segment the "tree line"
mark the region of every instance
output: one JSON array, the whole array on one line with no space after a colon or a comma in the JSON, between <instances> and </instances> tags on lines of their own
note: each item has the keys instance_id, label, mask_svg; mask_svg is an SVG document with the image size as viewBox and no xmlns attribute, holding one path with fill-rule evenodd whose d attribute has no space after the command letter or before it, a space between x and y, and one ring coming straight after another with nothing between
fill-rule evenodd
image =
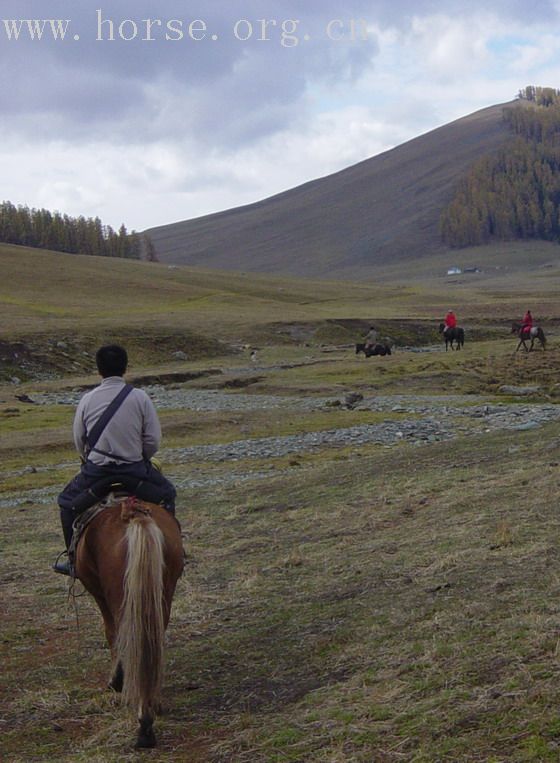
<instances>
[{"instance_id":1,"label":"tree line","mask_svg":"<svg viewBox=\"0 0 560 763\"><path fill-rule=\"evenodd\" d=\"M442 213L440 224L441 235L446 244L456 247L484 244L492 240L525 239L535 238L560 242L560 92L549 88L539 88L531 86L520 92L520 96L529 103L504 109L504 119L514 134L511 140L495 153L476 162L460 184L452 201Z\"/></svg>"},{"instance_id":2,"label":"tree line","mask_svg":"<svg viewBox=\"0 0 560 763\"><path fill-rule=\"evenodd\" d=\"M157 257L152 242L146 234L141 235L134 231L129 232L124 224L116 232L111 226L103 224L99 217L92 218L74 217L57 212L53 213L45 209L31 209L26 206L16 206L7 200L0 204L0 242L78 254L136 259L143 258L156 261Z\"/></svg>"}]
</instances>

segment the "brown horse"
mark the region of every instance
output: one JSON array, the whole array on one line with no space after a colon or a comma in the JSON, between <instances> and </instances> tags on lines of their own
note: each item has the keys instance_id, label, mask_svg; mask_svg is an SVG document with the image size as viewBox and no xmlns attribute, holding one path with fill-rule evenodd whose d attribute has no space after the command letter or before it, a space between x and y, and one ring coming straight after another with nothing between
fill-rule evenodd
<instances>
[{"instance_id":1,"label":"brown horse","mask_svg":"<svg viewBox=\"0 0 560 763\"><path fill-rule=\"evenodd\" d=\"M448 350L448 345L450 346L452 351L454 350L453 343L456 342L456 349L460 350L464 345L465 336L463 327L458 327L450 328L445 331L445 323L439 323L439 333L443 335L444 338L446 351Z\"/></svg>"},{"instance_id":2,"label":"brown horse","mask_svg":"<svg viewBox=\"0 0 560 763\"><path fill-rule=\"evenodd\" d=\"M546 338L542 329L540 326L534 326L527 330L520 323L513 323L511 334L517 334L520 340L516 348L516 353L522 345L526 351L532 351L534 346L535 338L539 341L542 348L544 351L546 348ZM526 341L530 340L530 347L527 349Z\"/></svg>"},{"instance_id":3,"label":"brown horse","mask_svg":"<svg viewBox=\"0 0 560 763\"><path fill-rule=\"evenodd\" d=\"M123 703L138 709L139 725L136 748L155 747L156 739L153 729L154 718L159 708L159 697L162 679L164 635L170 616L172 599L177 581L183 570L184 557L180 527L174 517L160 506L139 501L135 498L115 499L87 525L76 549L75 574L95 599L102 613L106 635L113 659L113 672L109 686L122 694Z\"/></svg>"},{"instance_id":4,"label":"brown horse","mask_svg":"<svg viewBox=\"0 0 560 763\"><path fill-rule=\"evenodd\" d=\"M382 344L378 343L372 346L368 346L364 343L358 343L354 346L356 347L355 354L360 354L358 353L363 352L366 357L391 355L392 353L391 347L388 343Z\"/></svg>"}]
</instances>

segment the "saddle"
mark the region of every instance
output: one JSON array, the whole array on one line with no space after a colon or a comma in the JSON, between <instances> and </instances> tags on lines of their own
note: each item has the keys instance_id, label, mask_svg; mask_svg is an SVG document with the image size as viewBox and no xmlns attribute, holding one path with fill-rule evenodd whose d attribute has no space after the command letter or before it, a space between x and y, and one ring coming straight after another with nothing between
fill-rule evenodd
<instances>
[{"instance_id":1,"label":"saddle","mask_svg":"<svg viewBox=\"0 0 560 763\"><path fill-rule=\"evenodd\" d=\"M117 478L109 476L99 480L87 490L79 494L74 501L73 507L76 517L72 526L73 530L72 538L68 552L69 567L71 577L75 577L74 568L75 553L78 543L86 528L96 516L108 507L115 505L115 501L128 498L154 504L163 504L164 497L162 489L156 485L128 475L122 475ZM110 496L116 500L109 500Z\"/></svg>"},{"instance_id":2,"label":"saddle","mask_svg":"<svg viewBox=\"0 0 560 763\"><path fill-rule=\"evenodd\" d=\"M100 480L87 490L79 494L75 500L73 506L77 516L73 524L73 534L68 553L71 577L75 577L74 567L76 548L87 526L102 512L122 500L128 500L128 505L136 507L136 500L160 505L163 501L163 491L157 486L134 477L124 475L116 479L112 477L107 477Z\"/></svg>"},{"instance_id":3,"label":"saddle","mask_svg":"<svg viewBox=\"0 0 560 763\"><path fill-rule=\"evenodd\" d=\"M79 494L75 499L72 507L78 516L88 509L103 500L108 494L117 492L134 496L143 501L156 504L162 503L164 496L161 487L129 475L122 475L118 477L111 476L105 477L95 482L93 486Z\"/></svg>"}]
</instances>

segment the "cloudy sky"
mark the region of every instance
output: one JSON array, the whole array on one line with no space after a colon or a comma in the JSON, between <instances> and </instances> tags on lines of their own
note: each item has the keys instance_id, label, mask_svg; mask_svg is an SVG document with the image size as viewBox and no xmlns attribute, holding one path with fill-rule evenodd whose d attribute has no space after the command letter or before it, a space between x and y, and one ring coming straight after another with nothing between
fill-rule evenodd
<instances>
[{"instance_id":1,"label":"cloudy sky","mask_svg":"<svg viewBox=\"0 0 560 763\"><path fill-rule=\"evenodd\" d=\"M560 0L377 0L192 0L112 0L0 0L0 168L3 199L78 215L99 216L107 223L141 229L252 202L362 160L481 107L511 100L527 84L560 87Z\"/></svg>"}]
</instances>

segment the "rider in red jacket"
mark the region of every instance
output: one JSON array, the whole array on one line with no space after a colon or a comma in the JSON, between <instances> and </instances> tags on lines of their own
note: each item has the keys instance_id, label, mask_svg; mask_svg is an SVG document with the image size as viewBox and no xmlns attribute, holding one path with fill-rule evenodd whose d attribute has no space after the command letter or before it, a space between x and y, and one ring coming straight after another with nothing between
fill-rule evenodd
<instances>
[{"instance_id":1,"label":"rider in red jacket","mask_svg":"<svg viewBox=\"0 0 560 763\"><path fill-rule=\"evenodd\" d=\"M522 322L522 333L529 332L533 325L533 318L530 310L527 310Z\"/></svg>"},{"instance_id":2,"label":"rider in red jacket","mask_svg":"<svg viewBox=\"0 0 560 763\"><path fill-rule=\"evenodd\" d=\"M445 326L444 327L444 334L450 329L456 328L457 324L457 320L455 315L453 311L449 310L446 315L444 321Z\"/></svg>"}]
</instances>

